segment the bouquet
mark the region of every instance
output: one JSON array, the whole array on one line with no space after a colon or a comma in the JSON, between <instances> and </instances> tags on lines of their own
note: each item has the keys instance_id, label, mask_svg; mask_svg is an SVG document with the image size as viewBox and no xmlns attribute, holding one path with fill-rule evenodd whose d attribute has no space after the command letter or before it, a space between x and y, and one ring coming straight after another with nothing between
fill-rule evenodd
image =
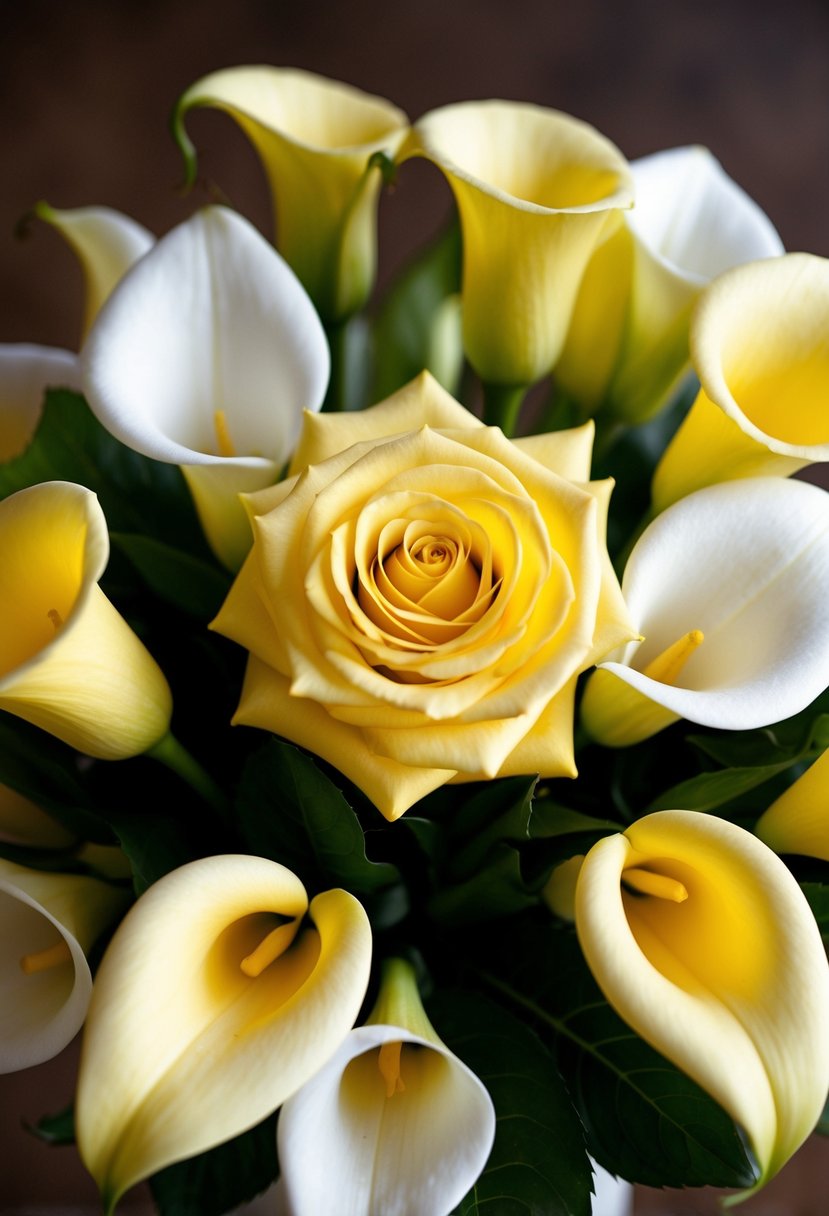
<instances>
[{"instance_id":1,"label":"bouquet","mask_svg":"<svg viewBox=\"0 0 829 1216\"><path fill-rule=\"evenodd\" d=\"M173 127L191 183L199 172L187 115L204 105L229 112L258 151L275 201L275 247L228 205L205 205L160 239L106 207L34 208L76 251L87 277L85 333L79 353L16 345L2 349L0 409L0 926L4 992L0 1063L9 1072L52 1058L83 1028L75 1100L33 1129L46 1140L74 1141L109 1214L145 1179L163 1216L220 1216L277 1182L272 1210L304 1216L588 1215L593 1208L593 1168L646 1185L728 1187L736 1204L776 1175L821 1120L829 1082L829 816L829 498L791 473L829 457L829 264L809 254L785 254L771 223L702 147L668 150L632 164L595 129L554 110L502 100L452 104L411 123L390 103L304 72L255 66L218 71L194 84L175 105ZM424 157L448 180L456 205L447 228L376 298L376 210L385 185L404 191L408 159Z\"/></svg>"}]
</instances>

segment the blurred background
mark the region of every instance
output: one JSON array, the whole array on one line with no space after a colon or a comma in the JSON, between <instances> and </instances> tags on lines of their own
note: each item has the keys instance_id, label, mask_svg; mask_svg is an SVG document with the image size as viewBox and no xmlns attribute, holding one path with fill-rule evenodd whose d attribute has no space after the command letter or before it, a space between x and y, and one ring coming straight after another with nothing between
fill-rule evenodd
<instances>
[{"instance_id":1,"label":"blurred background","mask_svg":"<svg viewBox=\"0 0 829 1216\"><path fill-rule=\"evenodd\" d=\"M504 0L421 0L407 5L391 0L307 0L303 7L276 0L78 0L74 3L0 1L0 341L78 346L83 283L74 259L56 234L41 223L19 223L37 199L61 208L96 203L121 208L160 235L220 189L229 201L270 234L270 210L260 164L236 125L219 111L197 111L188 120L204 181L188 196L181 194L181 161L166 127L172 104L185 87L215 68L250 63L303 67L385 96L416 118L429 109L456 100L484 97L518 98L562 109L594 124L630 157L694 142L708 146L775 223L787 247L829 256L829 4L822 0ZM22 1129L21 1122L59 1109L70 1101L75 1054L0 1082L0 1213L58 1211L44 1204L94 1203L94 1189L69 1149L48 1150ZM381 203L381 285L436 228L450 208L449 193L434 167L418 161L407 164ZM740 1210L748 1216L825 1216L829 1186L827 1142L814 1141L803 1150L774 1185ZM715 1194L642 1192L637 1193L636 1213L712 1213L719 1210Z\"/></svg>"}]
</instances>

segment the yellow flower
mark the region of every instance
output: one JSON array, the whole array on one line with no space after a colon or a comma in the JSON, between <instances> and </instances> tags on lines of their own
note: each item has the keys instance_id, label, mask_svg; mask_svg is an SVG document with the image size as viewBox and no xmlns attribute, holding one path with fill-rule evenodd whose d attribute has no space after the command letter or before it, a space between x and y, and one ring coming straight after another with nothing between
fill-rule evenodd
<instances>
[{"instance_id":1,"label":"yellow flower","mask_svg":"<svg viewBox=\"0 0 829 1216\"><path fill-rule=\"evenodd\" d=\"M107 527L95 494L78 485L52 481L19 491L0 504L0 708L37 725L80 751L104 759L126 758L148 750L166 735L171 712L171 696L165 678L152 658L97 585L108 558Z\"/></svg>"},{"instance_id":2,"label":"yellow flower","mask_svg":"<svg viewBox=\"0 0 829 1216\"><path fill-rule=\"evenodd\" d=\"M557 360L565 339L582 274L609 221L617 222L620 211L633 205L632 181L626 160L614 145L585 123L550 109L515 102L488 101L457 103L431 112L417 122L407 153L423 155L441 167L456 197L463 235L463 323L465 348L470 361L485 383L528 386L547 374Z\"/></svg>"},{"instance_id":3,"label":"yellow flower","mask_svg":"<svg viewBox=\"0 0 829 1216\"><path fill-rule=\"evenodd\" d=\"M827 750L768 808L758 821L755 830L759 838L778 853L800 854L829 861L829 750Z\"/></svg>"},{"instance_id":4,"label":"yellow flower","mask_svg":"<svg viewBox=\"0 0 829 1216\"><path fill-rule=\"evenodd\" d=\"M343 890L324 891L309 902L301 881L285 867L257 856L225 855L197 860L165 876L144 894L119 927L97 973L85 1031L76 1105L78 1143L82 1158L98 1184L108 1214L128 1188L171 1163L207 1150L256 1125L305 1083L335 1052L354 1023L368 983L372 932L359 901Z\"/></svg>"},{"instance_id":5,"label":"yellow flower","mask_svg":"<svg viewBox=\"0 0 829 1216\"><path fill-rule=\"evenodd\" d=\"M679 809L649 814L618 835L606 837L592 848L582 865L576 893L576 927L587 962L610 1004L638 1033L706 1090L747 1133L760 1167L759 1187L777 1172L811 1132L823 1108L829 1086L829 970L817 925L802 892L783 862L749 832L717 817Z\"/></svg>"},{"instance_id":6,"label":"yellow flower","mask_svg":"<svg viewBox=\"0 0 829 1216\"><path fill-rule=\"evenodd\" d=\"M633 636L605 547L605 519L610 483L576 484L587 480L593 427L509 442L498 428L486 428L425 374L367 412L343 415L308 415L288 481L249 497L256 540L214 627L251 650L237 722L272 730L324 757L360 786L390 820L443 783L527 772L574 775L572 722L575 676L621 640Z\"/></svg>"},{"instance_id":7,"label":"yellow flower","mask_svg":"<svg viewBox=\"0 0 829 1216\"><path fill-rule=\"evenodd\" d=\"M713 282L703 293L693 316L690 337L692 362L702 384L699 395L656 469L652 489L654 513L704 485L732 479L772 475L786 477L808 464L829 460L829 346L825 338L829 321L829 260L806 254L790 254L736 268Z\"/></svg>"},{"instance_id":8,"label":"yellow flower","mask_svg":"<svg viewBox=\"0 0 829 1216\"><path fill-rule=\"evenodd\" d=\"M261 158L276 206L276 245L302 282L326 323L342 320L364 304L373 286L376 263L376 205L382 178L381 169L369 163L376 152L394 157L408 130L408 117L391 103L348 86L300 70L261 66L247 66L216 71L200 79L181 96L174 115L174 128L191 176L195 166L195 152L184 130L184 117L196 106L214 106L229 113L248 135Z\"/></svg>"},{"instance_id":9,"label":"yellow flower","mask_svg":"<svg viewBox=\"0 0 829 1216\"><path fill-rule=\"evenodd\" d=\"M92 975L85 957L99 936L123 910L131 898L125 890L83 875L40 872L0 859L0 983L3 993L0 1074L29 1068L54 1057L72 1040L84 1021L92 989Z\"/></svg>"},{"instance_id":10,"label":"yellow flower","mask_svg":"<svg viewBox=\"0 0 829 1216\"><path fill-rule=\"evenodd\" d=\"M394 1212L414 1216L447 1216L470 1190L487 1162L495 1134L495 1113L490 1096L479 1079L440 1040L423 1009L411 966L399 958L385 962L378 1001L365 1025L351 1031L330 1061L281 1109L278 1126L281 1183L291 1216L359 1216Z\"/></svg>"}]
</instances>

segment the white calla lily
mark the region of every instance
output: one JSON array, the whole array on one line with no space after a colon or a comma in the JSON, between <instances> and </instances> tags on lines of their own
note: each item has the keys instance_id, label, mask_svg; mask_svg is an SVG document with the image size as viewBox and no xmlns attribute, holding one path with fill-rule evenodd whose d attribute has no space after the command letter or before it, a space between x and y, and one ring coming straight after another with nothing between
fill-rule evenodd
<instances>
[{"instance_id":1,"label":"white calla lily","mask_svg":"<svg viewBox=\"0 0 829 1216\"><path fill-rule=\"evenodd\" d=\"M788 476L811 463L829 461L829 359L829 259L801 253L742 265L717 278L702 294L693 316L690 335L691 357L702 387L693 406L664 452L653 476L652 493L654 514L699 487L726 480L763 476Z\"/></svg>"},{"instance_id":2,"label":"white calla lily","mask_svg":"<svg viewBox=\"0 0 829 1216\"><path fill-rule=\"evenodd\" d=\"M59 1053L80 1029L86 1015L92 989L92 976L85 956L100 935L122 911L131 898L125 890L86 876L37 871L0 859L0 988L4 996L0 1008L0 1073L18 1071L46 1061Z\"/></svg>"},{"instance_id":3,"label":"white calla lily","mask_svg":"<svg viewBox=\"0 0 829 1216\"><path fill-rule=\"evenodd\" d=\"M623 422L641 422L656 412L689 367L688 330L692 306L706 283L737 265L782 254L785 248L765 212L728 176L714 156L705 147L691 146L658 152L631 163L636 206L624 215L624 222L596 252L585 273L564 351L556 369L556 379L586 410L601 408Z\"/></svg>"},{"instance_id":4,"label":"white calla lily","mask_svg":"<svg viewBox=\"0 0 829 1216\"><path fill-rule=\"evenodd\" d=\"M329 354L322 326L305 291L286 263L247 221L224 207L207 207L164 237L122 280L95 321L82 353L85 392L100 421L123 443L154 459L182 465L209 541L222 562L236 569L251 542L249 523L237 496L273 483L291 453L299 433L303 410L319 409L328 379Z\"/></svg>"},{"instance_id":5,"label":"white calla lily","mask_svg":"<svg viewBox=\"0 0 829 1216\"><path fill-rule=\"evenodd\" d=\"M483 1170L494 1140L495 1114L491 1099L479 1079L440 1041L421 1007L413 972L407 963L395 958L386 964L380 996L368 1024L352 1031L329 1062L282 1108L278 1125L278 1144L283 1188L282 1209L291 1216L445 1216L455 1208ZM318 1169L318 1161L325 1160L325 1171Z\"/></svg>"},{"instance_id":6,"label":"white calla lily","mask_svg":"<svg viewBox=\"0 0 829 1216\"><path fill-rule=\"evenodd\" d=\"M84 1038L76 1108L79 1151L101 1191L108 1214L129 1187L166 1166L229 1140L262 1120L308 1080L336 1051L355 1021L369 980L371 929L360 902L343 890L326 891L309 902L300 879L278 863L248 855L219 855L194 861L163 877L144 894L119 927L97 973Z\"/></svg>"},{"instance_id":7,"label":"white calla lily","mask_svg":"<svg viewBox=\"0 0 829 1216\"><path fill-rule=\"evenodd\" d=\"M587 854L580 873L576 897L576 929L590 969L610 1004L638 1033L706 1090L747 1133L760 1167L759 1187L778 1171L811 1132L823 1108L829 1086L829 970L818 927L797 882L776 855L749 832L715 816L679 809L648 814L619 834L603 838Z\"/></svg>"},{"instance_id":8,"label":"white calla lily","mask_svg":"<svg viewBox=\"0 0 829 1216\"><path fill-rule=\"evenodd\" d=\"M40 418L45 390L50 387L80 388L81 375L77 356L66 350L29 344L0 345L0 461L10 460L25 450L33 435Z\"/></svg>"},{"instance_id":9,"label":"white calla lily","mask_svg":"<svg viewBox=\"0 0 829 1216\"><path fill-rule=\"evenodd\" d=\"M760 478L708 487L678 502L649 525L631 553L621 585L632 620L644 638L611 655L589 679L582 703L582 720L590 735L607 746L625 746L646 738L679 718L721 729L751 729L784 719L806 707L829 683L829 498L823 490L805 483L774 478Z\"/></svg>"},{"instance_id":10,"label":"white calla lily","mask_svg":"<svg viewBox=\"0 0 829 1216\"><path fill-rule=\"evenodd\" d=\"M149 231L130 217L109 207L95 206L67 209L56 209L41 201L34 209L37 216L58 231L77 255L83 271L86 291L83 332L87 332L111 292L130 267L154 245L155 238Z\"/></svg>"}]
</instances>

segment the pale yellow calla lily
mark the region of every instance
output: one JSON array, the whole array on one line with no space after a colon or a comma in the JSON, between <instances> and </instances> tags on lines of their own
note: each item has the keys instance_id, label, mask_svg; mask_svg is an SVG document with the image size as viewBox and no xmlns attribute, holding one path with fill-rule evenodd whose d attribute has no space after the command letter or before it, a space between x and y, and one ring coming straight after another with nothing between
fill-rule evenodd
<instances>
[{"instance_id":1,"label":"pale yellow calla lily","mask_svg":"<svg viewBox=\"0 0 829 1216\"><path fill-rule=\"evenodd\" d=\"M92 976L85 957L101 933L109 927L129 902L130 896L125 890L86 876L40 872L0 859L0 986L4 995L0 1009L0 1074L21 1070L53 1058L72 1040L84 1021L92 989Z\"/></svg>"},{"instance_id":2,"label":"pale yellow calla lily","mask_svg":"<svg viewBox=\"0 0 829 1216\"><path fill-rule=\"evenodd\" d=\"M660 152L631 163L635 189L635 207L624 215L624 221L594 253L583 278L564 350L555 370L557 382L590 414L599 406L603 412L627 423L642 422L657 411L689 367L688 331L692 307L705 285L718 275L739 264L784 253L782 242L765 214L726 173L706 147L682 147Z\"/></svg>"},{"instance_id":3,"label":"pale yellow calla lily","mask_svg":"<svg viewBox=\"0 0 829 1216\"><path fill-rule=\"evenodd\" d=\"M386 963L378 1001L366 1025L352 1031L329 1062L282 1108L278 1125L278 1145L283 1188L282 1211L299 1216L447 1216L470 1189L486 1164L495 1135L495 1110L482 1082L441 1042L422 1008L412 968L401 959Z\"/></svg>"},{"instance_id":4,"label":"pale yellow calla lily","mask_svg":"<svg viewBox=\"0 0 829 1216\"><path fill-rule=\"evenodd\" d=\"M75 843L76 837L33 802L5 784L0 783L0 840L36 847L62 849Z\"/></svg>"},{"instance_id":5,"label":"pale yellow calla lily","mask_svg":"<svg viewBox=\"0 0 829 1216\"><path fill-rule=\"evenodd\" d=\"M0 462L11 460L23 452L30 442L40 419L45 390L50 387L80 388L81 377L77 356L66 350L29 344L0 345Z\"/></svg>"},{"instance_id":6,"label":"pale yellow calla lily","mask_svg":"<svg viewBox=\"0 0 829 1216\"><path fill-rule=\"evenodd\" d=\"M35 214L59 232L77 255L83 271L86 290L83 329L84 336L111 292L129 268L153 246L155 238L149 231L128 216L111 208L96 206L68 209L56 209L41 201L35 208Z\"/></svg>"},{"instance_id":7,"label":"pale yellow calla lily","mask_svg":"<svg viewBox=\"0 0 829 1216\"><path fill-rule=\"evenodd\" d=\"M681 719L725 730L755 729L789 717L805 708L829 683L829 495L813 485L781 478L755 478L707 487L675 503L650 524L634 547L623 574L622 592L641 638L606 656L587 682L581 706L582 721L590 736L608 747L629 746Z\"/></svg>"},{"instance_id":8,"label":"pale yellow calla lily","mask_svg":"<svg viewBox=\"0 0 829 1216\"><path fill-rule=\"evenodd\" d=\"M633 190L628 164L616 147L587 124L553 110L522 103L495 100L459 103L432 111L417 122L406 154L426 156L442 169L455 195L463 234L463 331L467 357L485 382L500 385L529 385L549 372L561 353L582 274L609 220L618 219L619 210L632 206Z\"/></svg>"},{"instance_id":9,"label":"pale yellow calla lily","mask_svg":"<svg viewBox=\"0 0 829 1216\"><path fill-rule=\"evenodd\" d=\"M800 854L829 861L829 750L827 750L765 811L756 824L755 831L759 838L778 853Z\"/></svg>"},{"instance_id":10,"label":"pale yellow calla lily","mask_svg":"<svg viewBox=\"0 0 829 1216\"><path fill-rule=\"evenodd\" d=\"M621 834L604 838L588 852L579 877L576 900L576 929L590 969L611 1005L638 1033L703 1087L747 1133L760 1168L759 1187L777 1172L811 1132L823 1108L829 1083L829 970L818 928L802 892L784 864L748 831L715 817L679 809L646 815Z\"/></svg>"},{"instance_id":11,"label":"pale yellow calla lily","mask_svg":"<svg viewBox=\"0 0 829 1216\"><path fill-rule=\"evenodd\" d=\"M186 114L197 106L217 107L229 113L247 134L262 160L275 204L276 245L301 280L326 323L342 321L366 302L374 281L376 265L376 207L382 176L380 168L369 163L376 152L394 158L408 130L407 115L389 102L346 85L301 70L263 66L245 66L213 72L192 85L179 100L174 115L174 128L192 178L195 168L195 152L183 127Z\"/></svg>"},{"instance_id":12,"label":"pale yellow calla lily","mask_svg":"<svg viewBox=\"0 0 829 1216\"><path fill-rule=\"evenodd\" d=\"M207 538L218 557L231 569L237 569L251 543L250 526L237 496L274 483L296 444L303 409L319 409L328 379L329 354L322 326L303 287L281 257L245 219L225 207L207 207L167 234L124 276L97 318L82 351L85 394L101 423L124 444L154 459L182 466Z\"/></svg>"},{"instance_id":13,"label":"pale yellow calla lily","mask_svg":"<svg viewBox=\"0 0 829 1216\"><path fill-rule=\"evenodd\" d=\"M654 513L699 487L729 479L771 475L786 477L808 464L829 460L829 260L807 254L790 254L736 268L720 277L702 294L693 317L690 335L692 362L701 382L701 392L655 470L652 489Z\"/></svg>"},{"instance_id":14,"label":"pale yellow calla lily","mask_svg":"<svg viewBox=\"0 0 829 1216\"><path fill-rule=\"evenodd\" d=\"M95 494L78 485L49 481L17 492L0 504L0 708L37 725L82 752L108 760L144 753L167 734L172 705L169 688L157 664L97 585L110 553L106 523Z\"/></svg>"},{"instance_id":15,"label":"pale yellow calla lily","mask_svg":"<svg viewBox=\"0 0 829 1216\"><path fill-rule=\"evenodd\" d=\"M129 1187L168 1164L202 1152L253 1127L301 1087L336 1052L358 1015L369 977L372 932L359 901L343 890L328 891L309 901L297 876L275 862L252 856L224 855L197 860L165 876L144 894L119 927L98 971L85 1031L76 1106L78 1144L83 1160L97 1181L108 1214Z\"/></svg>"}]
</instances>

